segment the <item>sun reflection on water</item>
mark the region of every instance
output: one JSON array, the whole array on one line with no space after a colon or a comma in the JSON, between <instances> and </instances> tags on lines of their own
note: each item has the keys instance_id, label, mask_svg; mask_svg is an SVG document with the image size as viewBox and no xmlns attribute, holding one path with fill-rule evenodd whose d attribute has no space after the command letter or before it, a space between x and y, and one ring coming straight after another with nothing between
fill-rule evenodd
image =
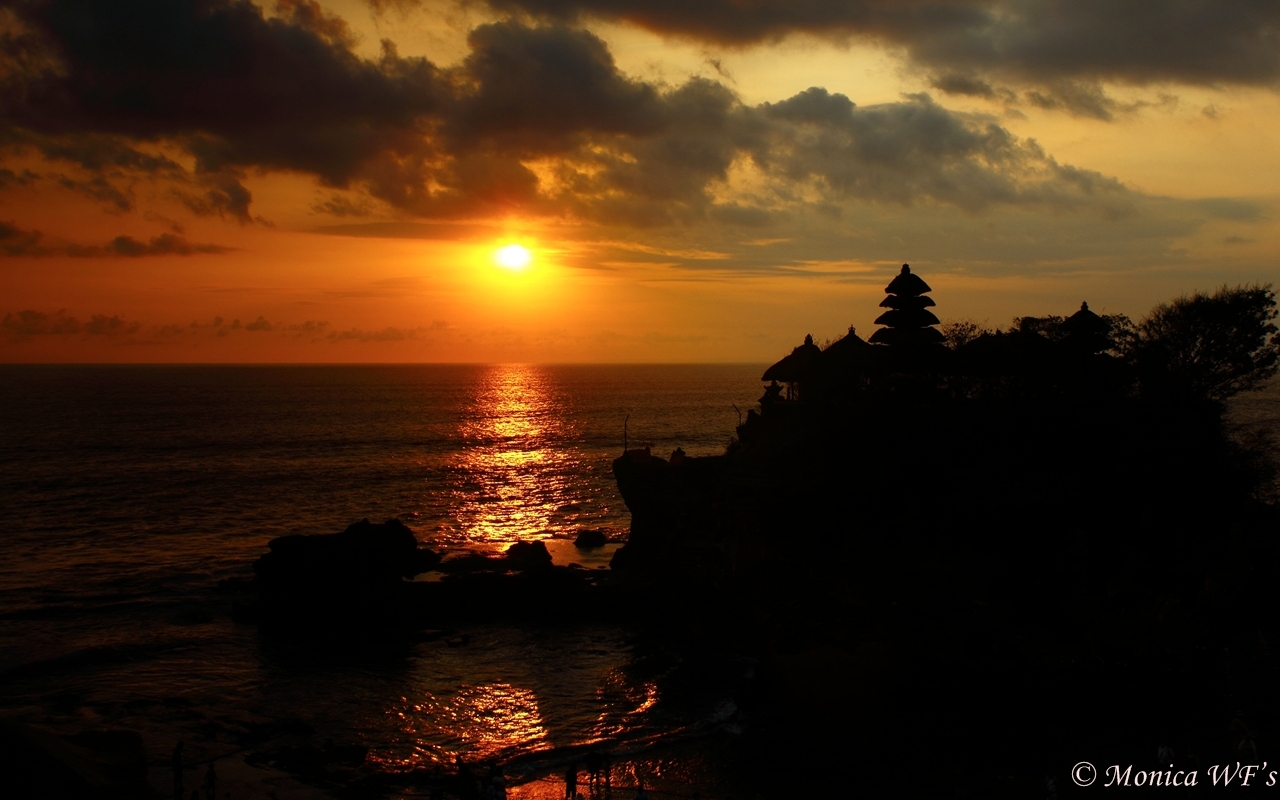
<instances>
[{"instance_id":1,"label":"sun reflection on water","mask_svg":"<svg viewBox=\"0 0 1280 800\"><path fill-rule=\"evenodd\" d=\"M575 437L573 423L567 418L565 403L539 367L528 365L500 365L492 367L482 382L471 413L461 426L465 445L453 466L457 478L451 492L458 537L468 544L498 548L515 541L544 538L571 527L563 511L582 499L582 466L578 455L562 446L552 446Z\"/></svg>"}]
</instances>

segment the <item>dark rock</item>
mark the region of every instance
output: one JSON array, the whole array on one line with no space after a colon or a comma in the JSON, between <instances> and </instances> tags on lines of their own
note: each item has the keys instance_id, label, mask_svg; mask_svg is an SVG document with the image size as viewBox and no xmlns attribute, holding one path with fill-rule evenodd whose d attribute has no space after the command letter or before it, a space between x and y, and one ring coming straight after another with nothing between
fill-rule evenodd
<instances>
[{"instance_id":1,"label":"dark rock","mask_svg":"<svg viewBox=\"0 0 1280 800\"><path fill-rule=\"evenodd\" d=\"M482 571L497 572L503 572L510 568L510 564L503 558L488 557L478 553L465 553L461 554L452 554L440 562L436 569L447 575L463 575Z\"/></svg>"},{"instance_id":2,"label":"dark rock","mask_svg":"<svg viewBox=\"0 0 1280 800\"><path fill-rule=\"evenodd\" d=\"M408 631L415 624L400 602L406 586L413 585L405 580L437 566L441 556L420 546L411 530L395 519L376 525L366 519L337 534L281 537L269 542L270 551L254 564L258 594L256 602L232 607L235 620L256 621L283 635L309 636L340 631L345 635L367 638L380 636L383 631Z\"/></svg>"},{"instance_id":3,"label":"dark rock","mask_svg":"<svg viewBox=\"0 0 1280 800\"><path fill-rule=\"evenodd\" d=\"M263 590L340 592L363 591L370 588L391 586L435 567L441 558L436 553L420 547L412 531L394 518L376 525L366 519L350 526L343 533L323 535L293 535L276 538L269 542L270 552L256 561L253 567Z\"/></svg>"},{"instance_id":4,"label":"dark rock","mask_svg":"<svg viewBox=\"0 0 1280 800\"><path fill-rule=\"evenodd\" d=\"M521 571L545 568L552 566L552 558L543 541L533 541L531 542L518 542L510 546L505 553L505 557L511 568Z\"/></svg>"},{"instance_id":5,"label":"dark rock","mask_svg":"<svg viewBox=\"0 0 1280 800\"><path fill-rule=\"evenodd\" d=\"M588 530L582 530L574 541L575 546L580 549L592 549L602 547L608 542L606 536L603 531L587 529Z\"/></svg>"}]
</instances>

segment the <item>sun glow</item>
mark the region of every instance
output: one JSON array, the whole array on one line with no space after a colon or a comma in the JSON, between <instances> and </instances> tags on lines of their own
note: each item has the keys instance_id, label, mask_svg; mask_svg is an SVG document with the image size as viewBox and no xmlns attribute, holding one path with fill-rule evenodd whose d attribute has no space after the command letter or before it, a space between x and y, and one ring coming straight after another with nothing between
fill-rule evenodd
<instances>
[{"instance_id":1,"label":"sun glow","mask_svg":"<svg viewBox=\"0 0 1280 800\"><path fill-rule=\"evenodd\" d=\"M494 253L494 258L497 264L508 269L516 271L524 269L531 262L531 254L528 249L518 244L510 244L499 249Z\"/></svg>"}]
</instances>

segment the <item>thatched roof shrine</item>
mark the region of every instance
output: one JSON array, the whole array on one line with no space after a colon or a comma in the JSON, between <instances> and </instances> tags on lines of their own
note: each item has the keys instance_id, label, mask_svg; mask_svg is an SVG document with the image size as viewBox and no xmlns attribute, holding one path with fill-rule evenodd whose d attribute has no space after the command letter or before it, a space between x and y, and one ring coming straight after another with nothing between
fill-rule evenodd
<instances>
[{"instance_id":1,"label":"thatched roof shrine","mask_svg":"<svg viewBox=\"0 0 1280 800\"><path fill-rule=\"evenodd\" d=\"M796 383L804 381L811 377L821 355L823 351L814 343L811 334L806 336L803 344L793 349L793 352L768 368L762 376L763 381L776 380L785 383Z\"/></svg>"},{"instance_id":2,"label":"thatched roof shrine","mask_svg":"<svg viewBox=\"0 0 1280 800\"><path fill-rule=\"evenodd\" d=\"M1111 345L1110 337L1111 323L1088 308L1087 302L1082 302L1080 310L1063 321L1061 328L1066 334L1065 343L1075 351L1092 354L1108 349Z\"/></svg>"},{"instance_id":3,"label":"thatched roof shrine","mask_svg":"<svg viewBox=\"0 0 1280 800\"><path fill-rule=\"evenodd\" d=\"M1082 302L1080 310L1062 322L1062 329L1069 335L1088 335L1107 334L1110 329L1110 324L1104 319L1088 308L1087 302Z\"/></svg>"},{"instance_id":4,"label":"thatched roof shrine","mask_svg":"<svg viewBox=\"0 0 1280 800\"><path fill-rule=\"evenodd\" d=\"M848 334L827 346L822 352L820 363L825 376L864 372L873 362L876 352L876 348L858 336L851 325Z\"/></svg>"}]
</instances>

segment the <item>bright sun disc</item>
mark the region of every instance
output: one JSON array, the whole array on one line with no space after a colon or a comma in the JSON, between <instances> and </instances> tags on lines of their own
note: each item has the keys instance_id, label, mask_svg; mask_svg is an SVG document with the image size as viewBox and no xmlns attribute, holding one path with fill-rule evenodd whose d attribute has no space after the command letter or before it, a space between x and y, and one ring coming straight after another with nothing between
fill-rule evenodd
<instances>
[{"instance_id":1,"label":"bright sun disc","mask_svg":"<svg viewBox=\"0 0 1280 800\"><path fill-rule=\"evenodd\" d=\"M496 250L495 259L499 265L509 269L516 270L522 269L530 263L531 255L528 249L518 244L511 244Z\"/></svg>"}]
</instances>

